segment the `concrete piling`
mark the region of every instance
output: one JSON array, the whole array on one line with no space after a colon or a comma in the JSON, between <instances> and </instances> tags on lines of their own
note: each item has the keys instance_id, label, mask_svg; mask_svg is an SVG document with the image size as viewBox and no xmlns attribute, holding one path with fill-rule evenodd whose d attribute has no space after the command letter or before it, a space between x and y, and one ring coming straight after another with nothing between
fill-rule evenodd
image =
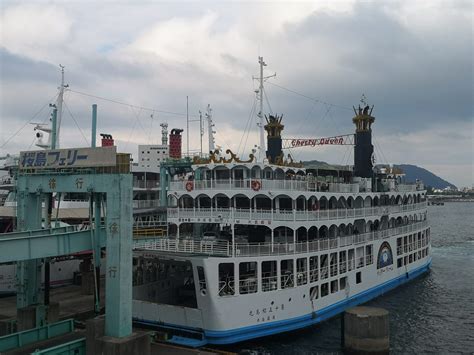
<instances>
[{"instance_id":1,"label":"concrete piling","mask_svg":"<svg viewBox=\"0 0 474 355\"><path fill-rule=\"evenodd\" d=\"M343 329L343 336L344 348L348 353L359 354L389 354L389 322L388 311L382 308L366 307L361 307L355 307L348 310L344 313Z\"/></svg>"}]
</instances>

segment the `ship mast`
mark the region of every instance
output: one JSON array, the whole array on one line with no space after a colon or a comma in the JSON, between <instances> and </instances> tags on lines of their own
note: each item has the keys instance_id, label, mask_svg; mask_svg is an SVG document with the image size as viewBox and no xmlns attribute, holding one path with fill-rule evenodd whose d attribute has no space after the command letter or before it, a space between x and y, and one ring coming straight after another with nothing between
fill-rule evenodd
<instances>
[{"instance_id":1,"label":"ship mast","mask_svg":"<svg viewBox=\"0 0 474 355\"><path fill-rule=\"evenodd\" d=\"M263 67L268 65L264 62L263 57L259 56L260 74L258 78L252 77L259 80L259 88L260 89L256 90L257 95L257 99L259 102L259 111L257 114L258 119L257 125L259 128L259 151L258 162L263 163L266 157L265 136L265 132L263 120L263 106L264 84L264 80L276 76L276 73L272 75L265 77L263 75Z\"/></svg>"},{"instance_id":2,"label":"ship mast","mask_svg":"<svg viewBox=\"0 0 474 355\"><path fill-rule=\"evenodd\" d=\"M215 131L213 130L214 124L212 120L212 110L210 104L208 104L205 116L208 124L208 136L209 152L214 152L215 148L214 142L215 143L214 135Z\"/></svg>"},{"instance_id":3,"label":"ship mast","mask_svg":"<svg viewBox=\"0 0 474 355\"><path fill-rule=\"evenodd\" d=\"M56 105L57 109L57 118L56 139L56 149L60 148L60 131L62 120L62 115L63 111L62 109L64 94L65 89L69 86L64 84L64 68L66 67L60 64L59 65L61 69L61 85L59 88L59 93Z\"/></svg>"}]
</instances>

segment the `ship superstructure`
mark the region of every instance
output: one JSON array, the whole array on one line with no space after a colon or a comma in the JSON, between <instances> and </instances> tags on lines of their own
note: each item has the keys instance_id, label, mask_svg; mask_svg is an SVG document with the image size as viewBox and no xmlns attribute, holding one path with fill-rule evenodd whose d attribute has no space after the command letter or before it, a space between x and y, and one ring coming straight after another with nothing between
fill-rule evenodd
<instances>
[{"instance_id":1,"label":"ship superstructure","mask_svg":"<svg viewBox=\"0 0 474 355\"><path fill-rule=\"evenodd\" d=\"M133 315L135 322L164 329L176 335L170 341L193 346L205 344L227 344L310 326L338 314L347 308L367 301L429 270L431 261L430 248L430 230L427 218L426 192L422 183L403 184L397 171L374 168L372 137L373 106L354 107L356 132L349 141L354 145L354 166L350 169L309 169L283 154L283 118L277 115L267 116L267 125L258 127L267 131L267 148L260 144L258 153L241 160L231 151L214 150L208 158L196 157L187 169L168 173L169 182L167 193L169 235L165 238L144 241L135 246ZM324 141L344 142L346 138L340 137ZM260 159L263 148L266 158Z\"/></svg>"}]
</instances>

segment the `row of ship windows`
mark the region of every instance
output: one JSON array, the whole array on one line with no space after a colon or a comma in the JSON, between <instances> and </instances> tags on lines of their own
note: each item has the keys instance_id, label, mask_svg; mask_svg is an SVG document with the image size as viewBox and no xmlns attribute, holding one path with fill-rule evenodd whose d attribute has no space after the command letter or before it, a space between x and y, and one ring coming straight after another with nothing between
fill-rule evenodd
<instances>
[{"instance_id":1,"label":"row of ship windows","mask_svg":"<svg viewBox=\"0 0 474 355\"><path fill-rule=\"evenodd\" d=\"M423 249L416 252L397 259L397 267L400 268L411 263L415 262L420 259L425 258L429 253L429 247L427 247Z\"/></svg>"},{"instance_id":2,"label":"row of ship windows","mask_svg":"<svg viewBox=\"0 0 474 355\"><path fill-rule=\"evenodd\" d=\"M280 268L278 269L277 261L263 261L259 263L255 261L238 263L238 278L235 277L234 267L234 263L219 263L219 288L218 292L220 296L230 296L236 294L237 291L241 294L255 293L259 291L258 267L260 270L261 291L266 292L300 286L341 275L349 271L373 264L373 244L352 249L346 250L318 256L314 256L295 259L286 259L280 261ZM206 284L204 276L204 270L198 267L198 274L201 292L206 288ZM360 275L356 275L356 278L360 278Z\"/></svg>"},{"instance_id":3,"label":"row of ship windows","mask_svg":"<svg viewBox=\"0 0 474 355\"><path fill-rule=\"evenodd\" d=\"M333 280L329 283L327 282L320 285L322 286L316 285L310 288L310 300L318 299L320 297L324 297L328 295L346 289L347 283L347 276L345 276L339 279ZM357 272L356 277L356 283L358 284L362 282L361 272Z\"/></svg>"},{"instance_id":4,"label":"row of ship windows","mask_svg":"<svg viewBox=\"0 0 474 355\"><path fill-rule=\"evenodd\" d=\"M397 238L397 256L422 248L430 244L430 231L428 228L426 231L420 232L413 234L408 235L403 237Z\"/></svg>"}]
</instances>

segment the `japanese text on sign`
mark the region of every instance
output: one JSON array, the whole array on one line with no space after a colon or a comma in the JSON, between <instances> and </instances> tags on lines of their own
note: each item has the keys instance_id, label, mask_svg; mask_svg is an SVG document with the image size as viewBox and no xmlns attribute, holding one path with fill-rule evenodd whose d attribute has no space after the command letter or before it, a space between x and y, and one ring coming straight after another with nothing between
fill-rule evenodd
<instances>
[{"instance_id":1,"label":"japanese text on sign","mask_svg":"<svg viewBox=\"0 0 474 355\"><path fill-rule=\"evenodd\" d=\"M116 166L116 147L101 148L78 148L51 150L31 151L25 151L20 153L20 169L40 169L63 168Z\"/></svg>"}]
</instances>

